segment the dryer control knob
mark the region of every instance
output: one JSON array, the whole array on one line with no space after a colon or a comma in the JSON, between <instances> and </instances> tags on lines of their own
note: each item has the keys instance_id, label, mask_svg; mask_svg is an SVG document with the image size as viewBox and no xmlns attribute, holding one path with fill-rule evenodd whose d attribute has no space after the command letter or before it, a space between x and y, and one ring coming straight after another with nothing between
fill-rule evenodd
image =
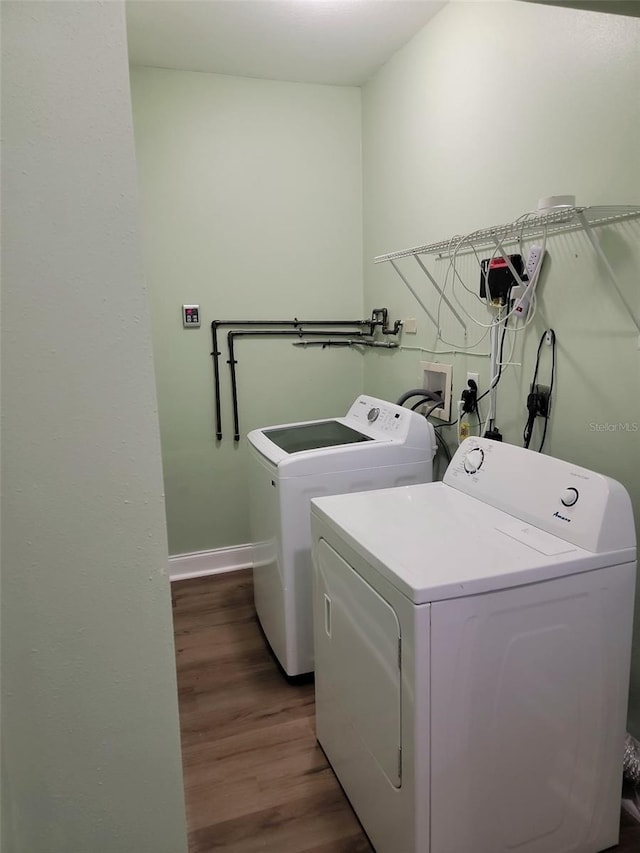
<instances>
[{"instance_id":1,"label":"dryer control knob","mask_svg":"<svg viewBox=\"0 0 640 853\"><path fill-rule=\"evenodd\" d=\"M367 416L369 423L374 423L378 419L380 412L380 408L373 407L368 412Z\"/></svg>"},{"instance_id":2,"label":"dryer control knob","mask_svg":"<svg viewBox=\"0 0 640 853\"><path fill-rule=\"evenodd\" d=\"M482 466L484 459L484 454L483 450L479 448L475 448L467 453L464 460L464 468L467 473L474 473Z\"/></svg>"},{"instance_id":3,"label":"dryer control knob","mask_svg":"<svg viewBox=\"0 0 640 853\"><path fill-rule=\"evenodd\" d=\"M575 505L578 500L579 496L578 490L573 487L567 487L562 494L560 499L562 504L567 507Z\"/></svg>"}]
</instances>

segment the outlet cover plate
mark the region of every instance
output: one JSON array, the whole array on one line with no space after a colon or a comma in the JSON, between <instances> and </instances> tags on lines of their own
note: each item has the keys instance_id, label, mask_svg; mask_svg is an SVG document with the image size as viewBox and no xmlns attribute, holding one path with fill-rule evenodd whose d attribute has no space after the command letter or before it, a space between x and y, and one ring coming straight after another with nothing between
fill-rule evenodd
<instances>
[{"instance_id":1,"label":"outlet cover plate","mask_svg":"<svg viewBox=\"0 0 640 853\"><path fill-rule=\"evenodd\" d=\"M182 314L183 328L200 328L200 306L195 304L185 305L182 306Z\"/></svg>"},{"instance_id":2,"label":"outlet cover plate","mask_svg":"<svg viewBox=\"0 0 640 853\"><path fill-rule=\"evenodd\" d=\"M453 370L453 365L449 364L428 362L420 362L422 387L433 392L440 392L443 400L442 405L432 411L430 415L446 422L451 421L451 405ZM425 404L425 411L433 405L431 402Z\"/></svg>"}]
</instances>

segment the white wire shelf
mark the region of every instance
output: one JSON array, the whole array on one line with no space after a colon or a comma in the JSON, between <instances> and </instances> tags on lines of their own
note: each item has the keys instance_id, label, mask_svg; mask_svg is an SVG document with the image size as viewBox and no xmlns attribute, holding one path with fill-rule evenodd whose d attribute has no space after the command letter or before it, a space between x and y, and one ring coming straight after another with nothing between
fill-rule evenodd
<instances>
[{"instance_id":1,"label":"white wire shelf","mask_svg":"<svg viewBox=\"0 0 640 853\"><path fill-rule=\"evenodd\" d=\"M373 262L377 264L417 255L436 255L447 254L457 247L459 252L472 247L477 250L488 247L495 247L497 242L503 244L520 240L540 233L545 230L548 236L585 228L609 225L640 217L640 205L618 205L612 206L570 207L543 213L530 213L508 224L481 229L467 235L455 236L446 240L393 252L375 257Z\"/></svg>"}]
</instances>

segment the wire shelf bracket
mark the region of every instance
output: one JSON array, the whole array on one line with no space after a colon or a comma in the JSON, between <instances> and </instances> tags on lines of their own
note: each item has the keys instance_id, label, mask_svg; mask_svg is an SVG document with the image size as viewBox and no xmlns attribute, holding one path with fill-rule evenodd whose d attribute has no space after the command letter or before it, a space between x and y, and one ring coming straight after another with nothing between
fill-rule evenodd
<instances>
[{"instance_id":1,"label":"wire shelf bracket","mask_svg":"<svg viewBox=\"0 0 640 853\"><path fill-rule=\"evenodd\" d=\"M488 248L498 251L504 259L518 284L522 282L503 247L546 231L547 237L580 230L584 231L595 253L602 263L621 301L639 333L638 346L640 350L640 321L623 292L617 277L593 229L634 219L640 218L640 205L618 205L613 206L566 207L556 210L527 214L511 223L477 230L466 236L455 236L445 240L380 255L374 258L374 264L389 262L427 314L437 327L438 323L397 265L397 261L403 258L413 256L440 296L466 331L466 324L446 295L441 287L422 261L419 255L431 255L440 258L448 257L454 246L457 253L476 252Z\"/></svg>"}]
</instances>

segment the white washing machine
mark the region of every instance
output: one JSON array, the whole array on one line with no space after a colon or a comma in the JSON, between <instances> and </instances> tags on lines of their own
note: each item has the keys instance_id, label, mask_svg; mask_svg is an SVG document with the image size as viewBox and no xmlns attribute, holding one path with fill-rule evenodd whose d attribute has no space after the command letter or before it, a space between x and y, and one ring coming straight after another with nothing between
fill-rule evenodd
<instances>
[{"instance_id":1,"label":"white washing machine","mask_svg":"<svg viewBox=\"0 0 640 853\"><path fill-rule=\"evenodd\" d=\"M248 435L250 454L250 507L252 540L254 544L254 598L257 614L270 645L286 673L292 676L313 671L313 644L311 592L310 498L317 496L427 482L432 480L432 461L437 447L433 428L421 415L396 405L367 396L359 396L344 417L268 427L251 431Z\"/></svg>"},{"instance_id":2,"label":"white washing machine","mask_svg":"<svg viewBox=\"0 0 640 853\"><path fill-rule=\"evenodd\" d=\"M582 468L506 444L471 437L460 446L441 483L317 499L312 502L317 737L377 853L597 853L617 843L618 838L636 565L635 533L629 496L620 484Z\"/></svg>"}]
</instances>

